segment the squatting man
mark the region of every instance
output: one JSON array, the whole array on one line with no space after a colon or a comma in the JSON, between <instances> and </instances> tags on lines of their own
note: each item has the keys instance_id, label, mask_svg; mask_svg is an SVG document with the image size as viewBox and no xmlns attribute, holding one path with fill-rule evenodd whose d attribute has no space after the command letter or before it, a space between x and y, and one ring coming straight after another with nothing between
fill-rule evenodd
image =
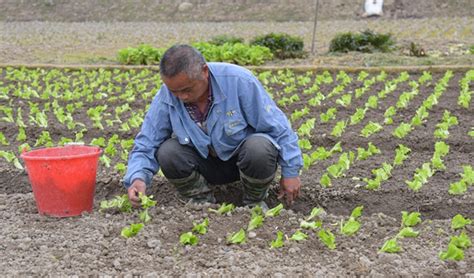
<instances>
[{"instance_id":1,"label":"squatting man","mask_svg":"<svg viewBox=\"0 0 474 278\"><path fill-rule=\"evenodd\" d=\"M240 66L224 63L207 63L199 51L189 45L175 45L165 52L160 63L160 74L164 84L154 98L148 111L129 157L127 173L124 178L124 185L128 191L128 196L134 207L139 205L138 193L145 193L146 187L150 185L153 176L161 168L164 175L174 186L183 200L198 203L208 202L216 203L211 186L234 182L240 180L243 186L243 204L251 207L259 205L263 208L268 208L264 201L280 164L281 172L279 198L285 198L289 206L299 196L301 184L299 174L302 164L301 150L298 146L298 137L292 129L286 116L275 104L256 77L248 70Z\"/></svg>"}]
</instances>

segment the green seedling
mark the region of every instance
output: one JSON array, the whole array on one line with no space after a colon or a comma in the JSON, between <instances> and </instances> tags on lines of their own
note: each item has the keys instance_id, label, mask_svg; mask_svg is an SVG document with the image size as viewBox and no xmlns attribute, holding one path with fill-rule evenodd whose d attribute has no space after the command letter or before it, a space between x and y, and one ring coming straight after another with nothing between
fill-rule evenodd
<instances>
[{"instance_id":1,"label":"green seedling","mask_svg":"<svg viewBox=\"0 0 474 278\"><path fill-rule=\"evenodd\" d=\"M128 238L136 236L140 230L144 227L144 224L142 223L135 223L137 224L132 224L128 227L124 227L121 232L121 235L126 238Z\"/></svg>"},{"instance_id":2,"label":"green seedling","mask_svg":"<svg viewBox=\"0 0 474 278\"><path fill-rule=\"evenodd\" d=\"M452 219L451 224L451 228L454 230L460 229L465 227L466 225L470 225L472 224L472 220L467 218L465 218L460 214L456 214Z\"/></svg>"},{"instance_id":3,"label":"green seedling","mask_svg":"<svg viewBox=\"0 0 474 278\"><path fill-rule=\"evenodd\" d=\"M284 238L284 236L283 232L279 231L277 231L277 237L276 239L271 241L270 246L270 248L279 248L283 247L284 243L283 236Z\"/></svg>"},{"instance_id":4,"label":"green seedling","mask_svg":"<svg viewBox=\"0 0 474 278\"><path fill-rule=\"evenodd\" d=\"M402 250L400 246L399 246L397 242L397 238L393 238L388 240L383 244L383 245L380 250L381 252L390 253L396 253L401 251Z\"/></svg>"},{"instance_id":5,"label":"green seedling","mask_svg":"<svg viewBox=\"0 0 474 278\"><path fill-rule=\"evenodd\" d=\"M329 230L322 229L318 232L318 236L321 241L330 249L334 249L336 248L335 237L333 233Z\"/></svg>"},{"instance_id":6,"label":"green seedling","mask_svg":"<svg viewBox=\"0 0 474 278\"><path fill-rule=\"evenodd\" d=\"M420 223L421 223L420 213L419 212L415 212L409 213L405 211L402 211L402 227L411 227L415 226Z\"/></svg>"},{"instance_id":7,"label":"green seedling","mask_svg":"<svg viewBox=\"0 0 474 278\"><path fill-rule=\"evenodd\" d=\"M246 242L246 234L244 229L240 229L239 231L232 234L227 237L227 243L232 244L242 244Z\"/></svg>"},{"instance_id":8,"label":"green seedling","mask_svg":"<svg viewBox=\"0 0 474 278\"><path fill-rule=\"evenodd\" d=\"M202 235L206 234L208 229L209 220L210 219L206 218L200 223L194 223L194 225L192 229L192 232L195 232Z\"/></svg>"},{"instance_id":9,"label":"green seedling","mask_svg":"<svg viewBox=\"0 0 474 278\"><path fill-rule=\"evenodd\" d=\"M197 245L199 241L199 238L191 232L187 232L180 235L180 243L183 245Z\"/></svg>"},{"instance_id":10,"label":"green seedling","mask_svg":"<svg viewBox=\"0 0 474 278\"><path fill-rule=\"evenodd\" d=\"M216 213L220 215L222 215L231 212L235 209L235 205L231 203L227 204L228 203L224 203L220 205L220 206L217 210L215 209L209 208L209 211L212 212Z\"/></svg>"},{"instance_id":11,"label":"green seedling","mask_svg":"<svg viewBox=\"0 0 474 278\"><path fill-rule=\"evenodd\" d=\"M278 216L283 208L283 204L280 203L280 204L273 208L268 210L265 214L265 217L273 217Z\"/></svg>"},{"instance_id":12,"label":"green seedling","mask_svg":"<svg viewBox=\"0 0 474 278\"><path fill-rule=\"evenodd\" d=\"M297 230L290 238L290 240L299 241L303 241L307 239L308 237L308 235L300 230Z\"/></svg>"}]
</instances>

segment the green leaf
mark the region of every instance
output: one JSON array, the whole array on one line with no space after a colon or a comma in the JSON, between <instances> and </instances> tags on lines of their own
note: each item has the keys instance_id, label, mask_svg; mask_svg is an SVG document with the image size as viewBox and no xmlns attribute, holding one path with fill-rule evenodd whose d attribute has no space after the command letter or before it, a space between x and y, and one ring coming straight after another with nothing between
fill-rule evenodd
<instances>
[{"instance_id":1,"label":"green leaf","mask_svg":"<svg viewBox=\"0 0 474 278\"><path fill-rule=\"evenodd\" d=\"M401 247L398 245L397 240L398 239L394 238L386 241L383 245L380 250L381 252L390 253L396 253L401 251Z\"/></svg>"},{"instance_id":2,"label":"green leaf","mask_svg":"<svg viewBox=\"0 0 474 278\"><path fill-rule=\"evenodd\" d=\"M262 226L263 224L264 219L263 215L259 214L254 216L253 216L250 221L247 228L247 231L250 231L258 228Z\"/></svg>"},{"instance_id":3,"label":"green leaf","mask_svg":"<svg viewBox=\"0 0 474 278\"><path fill-rule=\"evenodd\" d=\"M467 183L467 185L471 186L474 185L474 172L473 168L469 165L464 165L463 168L463 173L461 174L462 178L463 181Z\"/></svg>"},{"instance_id":4,"label":"green leaf","mask_svg":"<svg viewBox=\"0 0 474 278\"><path fill-rule=\"evenodd\" d=\"M121 235L126 238L134 237L134 236L138 234L138 233L144 226L144 224L142 223L138 223L136 224L132 224L128 227L123 228L121 232Z\"/></svg>"},{"instance_id":5,"label":"green leaf","mask_svg":"<svg viewBox=\"0 0 474 278\"><path fill-rule=\"evenodd\" d=\"M454 230L460 229L465 227L466 225L470 225L472 224L472 220L467 218L465 218L460 214L456 214L452 219L451 224L451 228Z\"/></svg>"},{"instance_id":6,"label":"green leaf","mask_svg":"<svg viewBox=\"0 0 474 278\"><path fill-rule=\"evenodd\" d=\"M333 233L329 230L322 229L318 232L318 236L321 241L330 249L334 249L336 248L335 237Z\"/></svg>"},{"instance_id":7,"label":"green leaf","mask_svg":"<svg viewBox=\"0 0 474 278\"><path fill-rule=\"evenodd\" d=\"M283 208L283 204L280 203L280 204L273 208L268 210L265 214L265 217L273 217L278 216Z\"/></svg>"},{"instance_id":8,"label":"green leaf","mask_svg":"<svg viewBox=\"0 0 474 278\"><path fill-rule=\"evenodd\" d=\"M246 239L246 234L244 229L240 229L239 231L234 233L227 237L227 242L230 244L241 244L245 243Z\"/></svg>"},{"instance_id":9,"label":"green leaf","mask_svg":"<svg viewBox=\"0 0 474 278\"><path fill-rule=\"evenodd\" d=\"M456 246L455 244L451 243L448 246L448 250L445 252L440 252L439 257L443 260L451 260L460 261L464 259L464 251Z\"/></svg>"},{"instance_id":10,"label":"green leaf","mask_svg":"<svg viewBox=\"0 0 474 278\"><path fill-rule=\"evenodd\" d=\"M108 201L104 200L100 202L100 210L104 210L114 208L118 209L121 212L131 212L132 210L132 206L128 198L128 194L124 194L119 196L115 196L114 199Z\"/></svg>"},{"instance_id":11,"label":"green leaf","mask_svg":"<svg viewBox=\"0 0 474 278\"><path fill-rule=\"evenodd\" d=\"M417 237L419 234L419 232L414 230L410 227L405 227L401 229L397 235L397 237L405 238L406 237Z\"/></svg>"},{"instance_id":12,"label":"green leaf","mask_svg":"<svg viewBox=\"0 0 474 278\"><path fill-rule=\"evenodd\" d=\"M313 219L319 215L320 214L324 212L324 209L320 207L316 207L314 208L313 208L309 216L309 217L306 218L306 221L309 221Z\"/></svg>"},{"instance_id":13,"label":"green leaf","mask_svg":"<svg viewBox=\"0 0 474 278\"><path fill-rule=\"evenodd\" d=\"M203 222L196 224L195 222L194 225L192 229L192 232L196 232L203 235L207 233L207 230L209 222L208 218L205 218L203 221Z\"/></svg>"},{"instance_id":14,"label":"green leaf","mask_svg":"<svg viewBox=\"0 0 474 278\"><path fill-rule=\"evenodd\" d=\"M182 245L193 245L191 246L198 244L199 240L199 238L191 232L187 232L180 235L180 239L179 240Z\"/></svg>"},{"instance_id":15,"label":"green leaf","mask_svg":"<svg viewBox=\"0 0 474 278\"><path fill-rule=\"evenodd\" d=\"M325 173L325 175L324 173L320 179L320 183L322 187L326 188L331 186L332 185L331 183L331 179L327 173Z\"/></svg>"},{"instance_id":16,"label":"green leaf","mask_svg":"<svg viewBox=\"0 0 474 278\"><path fill-rule=\"evenodd\" d=\"M394 165L402 165L404 161L408 158L408 156L407 154L411 152L411 149L407 147L402 144L399 144L396 150L396 154L394 160Z\"/></svg>"},{"instance_id":17,"label":"green leaf","mask_svg":"<svg viewBox=\"0 0 474 278\"><path fill-rule=\"evenodd\" d=\"M277 237L276 239L271 241L270 246L272 248L279 248L283 247L284 244L283 237L284 236L283 232L279 231L277 231Z\"/></svg>"},{"instance_id":18,"label":"green leaf","mask_svg":"<svg viewBox=\"0 0 474 278\"><path fill-rule=\"evenodd\" d=\"M290 238L290 240L299 241L303 241L307 239L308 237L309 236L305 233L299 230L297 230Z\"/></svg>"},{"instance_id":19,"label":"green leaf","mask_svg":"<svg viewBox=\"0 0 474 278\"><path fill-rule=\"evenodd\" d=\"M153 196L147 196L144 194L140 192L139 194L139 198L141 202L141 206L143 209L147 209L156 205L157 201L154 201L152 200Z\"/></svg>"},{"instance_id":20,"label":"green leaf","mask_svg":"<svg viewBox=\"0 0 474 278\"><path fill-rule=\"evenodd\" d=\"M358 221L351 217L350 219L343 224L342 220L341 223L341 233L343 233L345 235L350 236L354 234L359 230L361 225Z\"/></svg>"},{"instance_id":21,"label":"green leaf","mask_svg":"<svg viewBox=\"0 0 474 278\"><path fill-rule=\"evenodd\" d=\"M227 204L228 203L222 203L218 209L217 210L210 208L209 209L210 212L213 212L218 214L221 215L228 213L234 210L235 209L235 205L231 203Z\"/></svg>"},{"instance_id":22,"label":"green leaf","mask_svg":"<svg viewBox=\"0 0 474 278\"><path fill-rule=\"evenodd\" d=\"M463 180L459 180L461 181L455 182L450 184L449 193L449 194L454 195L459 195L465 193L467 190L467 185L465 181Z\"/></svg>"},{"instance_id":23,"label":"green leaf","mask_svg":"<svg viewBox=\"0 0 474 278\"><path fill-rule=\"evenodd\" d=\"M316 221L308 222L304 220L302 220L300 224L300 228L306 229L310 229L315 230L322 227L322 222L320 221Z\"/></svg>"},{"instance_id":24,"label":"green leaf","mask_svg":"<svg viewBox=\"0 0 474 278\"><path fill-rule=\"evenodd\" d=\"M466 249L473 245L469 237L463 230L459 236L452 236L450 240L450 244L454 244L457 247L462 249Z\"/></svg>"},{"instance_id":25,"label":"green leaf","mask_svg":"<svg viewBox=\"0 0 474 278\"><path fill-rule=\"evenodd\" d=\"M355 219L359 218L362 214L362 211L364 207L363 205L359 206L358 206L355 208L353 210L350 217L354 218Z\"/></svg>"},{"instance_id":26,"label":"green leaf","mask_svg":"<svg viewBox=\"0 0 474 278\"><path fill-rule=\"evenodd\" d=\"M419 212L415 212L409 213L406 211L402 211L402 226L405 227L411 227L415 226L420 223L421 223L420 213Z\"/></svg>"},{"instance_id":27,"label":"green leaf","mask_svg":"<svg viewBox=\"0 0 474 278\"><path fill-rule=\"evenodd\" d=\"M149 217L148 209L143 210L145 211L140 212L139 217L140 220L144 223L148 223L151 219L150 215Z\"/></svg>"}]
</instances>

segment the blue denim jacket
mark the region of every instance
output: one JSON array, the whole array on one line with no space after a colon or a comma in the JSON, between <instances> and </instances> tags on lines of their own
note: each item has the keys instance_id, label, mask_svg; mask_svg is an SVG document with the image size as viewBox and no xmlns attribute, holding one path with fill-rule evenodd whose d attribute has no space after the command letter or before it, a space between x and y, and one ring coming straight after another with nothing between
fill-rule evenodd
<instances>
[{"instance_id":1,"label":"blue denim jacket","mask_svg":"<svg viewBox=\"0 0 474 278\"><path fill-rule=\"evenodd\" d=\"M302 166L301 150L298 145L298 137L292 129L286 116L276 105L266 92L261 84L251 72L239 66L223 63L208 63L210 74L210 79L214 100L207 119L207 134L194 122L181 101L170 93L164 83L160 89L153 101L145 117L141 130L135 139L135 144L129 156L128 167L124 180L124 185L128 188L135 179L142 179L148 186L153 176L159 169L156 153L161 143L173 135L184 145L190 144L195 147L201 156L205 158L209 155L208 145L212 145L218 157L225 161L231 158L245 139L250 136L264 136L271 140L279 151L279 163L281 167L283 177L297 177Z\"/></svg>"}]
</instances>

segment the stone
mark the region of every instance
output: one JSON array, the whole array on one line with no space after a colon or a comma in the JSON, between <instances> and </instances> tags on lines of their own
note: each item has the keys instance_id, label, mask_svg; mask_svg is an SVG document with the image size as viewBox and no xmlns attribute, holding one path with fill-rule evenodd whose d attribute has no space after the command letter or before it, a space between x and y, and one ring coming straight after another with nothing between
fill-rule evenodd
<instances>
[{"instance_id":1,"label":"stone","mask_svg":"<svg viewBox=\"0 0 474 278\"><path fill-rule=\"evenodd\" d=\"M185 2L181 3L178 7L178 11L181 12L187 12L193 9L193 4L188 2Z\"/></svg>"}]
</instances>

